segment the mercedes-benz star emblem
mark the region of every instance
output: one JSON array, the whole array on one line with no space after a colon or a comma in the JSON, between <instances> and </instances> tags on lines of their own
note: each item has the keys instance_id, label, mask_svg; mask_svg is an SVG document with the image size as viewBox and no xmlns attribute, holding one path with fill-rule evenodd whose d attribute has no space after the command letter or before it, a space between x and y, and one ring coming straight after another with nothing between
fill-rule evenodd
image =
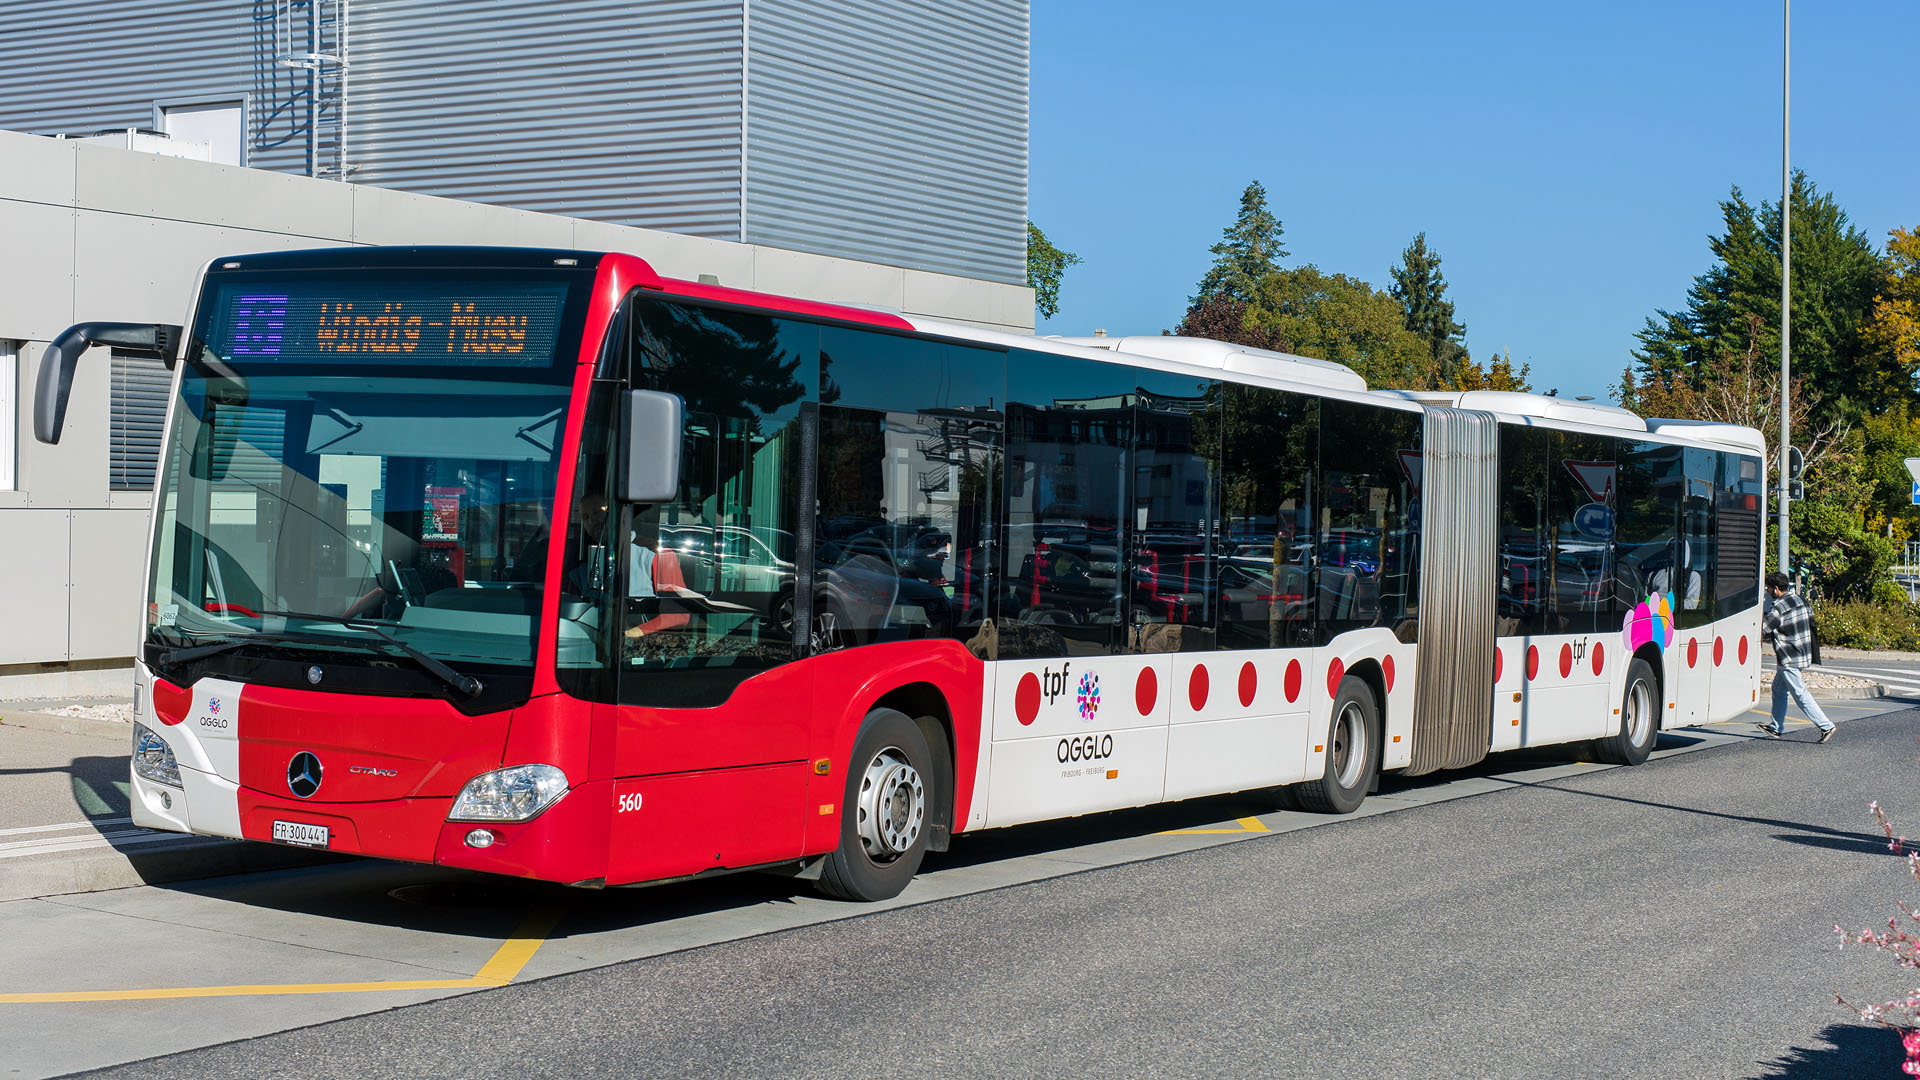
<instances>
[{"instance_id":1,"label":"mercedes-benz star emblem","mask_svg":"<svg viewBox=\"0 0 1920 1080\"><path fill-rule=\"evenodd\" d=\"M323 770L320 760L311 752L303 751L294 755L290 761L287 772L289 790L295 797L308 798L316 793L321 784Z\"/></svg>"},{"instance_id":2,"label":"mercedes-benz star emblem","mask_svg":"<svg viewBox=\"0 0 1920 1080\"><path fill-rule=\"evenodd\" d=\"M323 670L318 666L310 666L307 672L307 679L310 684L318 685L322 680L323 676Z\"/></svg>"}]
</instances>

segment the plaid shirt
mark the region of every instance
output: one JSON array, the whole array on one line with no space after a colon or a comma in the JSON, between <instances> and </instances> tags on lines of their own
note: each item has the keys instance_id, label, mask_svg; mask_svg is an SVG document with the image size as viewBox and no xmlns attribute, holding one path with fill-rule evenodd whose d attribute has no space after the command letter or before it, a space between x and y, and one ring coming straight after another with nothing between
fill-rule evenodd
<instances>
[{"instance_id":1,"label":"plaid shirt","mask_svg":"<svg viewBox=\"0 0 1920 1080\"><path fill-rule=\"evenodd\" d=\"M1809 604L1795 593L1790 591L1779 598L1770 601L1763 622L1763 636L1770 638L1774 646L1778 665L1787 668L1805 669L1810 666L1814 631L1812 614Z\"/></svg>"}]
</instances>

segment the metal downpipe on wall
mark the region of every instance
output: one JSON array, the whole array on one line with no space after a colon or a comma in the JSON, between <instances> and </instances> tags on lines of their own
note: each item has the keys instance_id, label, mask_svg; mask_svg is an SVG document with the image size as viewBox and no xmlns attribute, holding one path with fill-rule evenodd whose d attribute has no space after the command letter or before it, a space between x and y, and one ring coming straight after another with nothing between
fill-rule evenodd
<instances>
[{"instance_id":1,"label":"metal downpipe on wall","mask_svg":"<svg viewBox=\"0 0 1920 1080\"><path fill-rule=\"evenodd\" d=\"M1496 602L1497 538L1498 420L1491 413L1429 406L1423 424L1419 625L1414 700L1412 760L1405 773L1412 775L1471 765L1486 758L1491 741Z\"/></svg>"}]
</instances>

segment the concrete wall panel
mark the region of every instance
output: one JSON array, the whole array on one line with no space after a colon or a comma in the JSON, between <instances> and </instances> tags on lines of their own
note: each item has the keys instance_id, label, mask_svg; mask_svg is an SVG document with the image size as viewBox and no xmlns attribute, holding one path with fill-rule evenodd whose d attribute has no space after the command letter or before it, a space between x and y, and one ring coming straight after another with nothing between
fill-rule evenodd
<instances>
[{"instance_id":1,"label":"concrete wall panel","mask_svg":"<svg viewBox=\"0 0 1920 1080\"><path fill-rule=\"evenodd\" d=\"M907 270L903 280L904 310L913 313L962 310L989 313L993 310L992 297L996 290L986 282L947 275Z\"/></svg>"},{"instance_id":2,"label":"concrete wall panel","mask_svg":"<svg viewBox=\"0 0 1920 1080\"><path fill-rule=\"evenodd\" d=\"M876 306L895 311L904 310L904 275L899 268L827 258L802 252L760 247L755 254L753 290L810 297L831 302Z\"/></svg>"},{"instance_id":3,"label":"concrete wall panel","mask_svg":"<svg viewBox=\"0 0 1920 1080\"><path fill-rule=\"evenodd\" d=\"M583 250L619 251L642 257L662 276L698 281L701 274L715 275L721 285L736 288L752 288L755 248L745 245L701 237L652 230L627 228L583 219L574 219L574 246Z\"/></svg>"},{"instance_id":4,"label":"concrete wall panel","mask_svg":"<svg viewBox=\"0 0 1920 1080\"><path fill-rule=\"evenodd\" d=\"M76 187L77 205L99 211L191 221L210 225L299 236L344 238L351 232L354 210L354 188L336 183L317 183L295 176L83 144L78 149Z\"/></svg>"},{"instance_id":5,"label":"concrete wall panel","mask_svg":"<svg viewBox=\"0 0 1920 1080\"><path fill-rule=\"evenodd\" d=\"M0 665L61 661L67 659L66 645L69 625L68 570L69 513L65 510L10 510L0 515L0 549L8 553L6 572L0 575Z\"/></svg>"},{"instance_id":6,"label":"concrete wall panel","mask_svg":"<svg viewBox=\"0 0 1920 1080\"><path fill-rule=\"evenodd\" d=\"M362 244L462 244L483 243L533 247L566 248L573 245L573 229L570 219L478 203L365 187L350 187L354 195L354 212L351 231L342 235Z\"/></svg>"},{"instance_id":7,"label":"concrete wall panel","mask_svg":"<svg viewBox=\"0 0 1920 1080\"><path fill-rule=\"evenodd\" d=\"M0 338L16 340L49 340L73 321L75 211L70 207L0 198L0 236L6 240L7 257L0 260ZM30 433L30 427L18 429Z\"/></svg>"},{"instance_id":8,"label":"concrete wall panel","mask_svg":"<svg viewBox=\"0 0 1920 1080\"><path fill-rule=\"evenodd\" d=\"M5 198L67 206L75 205L75 180L77 143L60 142L12 131L0 130L0 160L10 164L4 190Z\"/></svg>"},{"instance_id":9,"label":"concrete wall panel","mask_svg":"<svg viewBox=\"0 0 1920 1080\"><path fill-rule=\"evenodd\" d=\"M141 593L143 587L148 514L138 510L74 510L70 540L71 608L85 616L72 620L69 635L69 658L79 660L130 656L137 645L145 603Z\"/></svg>"},{"instance_id":10,"label":"concrete wall panel","mask_svg":"<svg viewBox=\"0 0 1920 1080\"><path fill-rule=\"evenodd\" d=\"M30 412L20 430L17 484L26 495L26 505L35 508L69 508L83 506L104 506L108 495L110 370L104 356L88 353L76 369L60 444L48 446L33 438ZM23 388L29 396L36 384L44 346L35 344L23 349Z\"/></svg>"},{"instance_id":11,"label":"concrete wall panel","mask_svg":"<svg viewBox=\"0 0 1920 1080\"><path fill-rule=\"evenodd\" d=\"M80 209L75 234L78 250L73 308L76 320L100 319L178 323L187 315L200 270L210 258L253 252L335 246L342 242L308 236L218 227L186 220L121 215ZM82 363L105 366L105 358L89 354Z\"/></svg>"}]
</instances>

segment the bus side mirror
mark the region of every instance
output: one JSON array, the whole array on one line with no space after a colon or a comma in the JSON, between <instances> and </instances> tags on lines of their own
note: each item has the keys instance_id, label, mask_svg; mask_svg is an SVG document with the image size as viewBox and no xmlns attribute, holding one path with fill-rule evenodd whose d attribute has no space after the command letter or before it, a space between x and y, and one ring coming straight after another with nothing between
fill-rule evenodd
<instances>
[{"instance_id":1,"label":"bus side mirror","mask_svg":"<svg viewBox=\"0 0 1920 1080\"><path fill-rule=\"evenodd\" d=\"M129 353L163 359L172 366L182 331L178 325L95 322L74 325L57 335L44 350L37 379L34 412L35 438L42 443L57 444L60 439L79 355L92 345L103 344Z\"/></svg>"},{"instance_id":2,"label":"bus side mirror","mask_svg":"<svg viewBox=\"0 0 1920 1080\"><path fill-rule=\"evenodd\" d=\"M623 412L623 449L621 485L622 498L629 503L669 503L677 497L680 484L680 461L683 438L684 402L677 394L640 390L627 392Z\"/></svg>"}]
</instances>

